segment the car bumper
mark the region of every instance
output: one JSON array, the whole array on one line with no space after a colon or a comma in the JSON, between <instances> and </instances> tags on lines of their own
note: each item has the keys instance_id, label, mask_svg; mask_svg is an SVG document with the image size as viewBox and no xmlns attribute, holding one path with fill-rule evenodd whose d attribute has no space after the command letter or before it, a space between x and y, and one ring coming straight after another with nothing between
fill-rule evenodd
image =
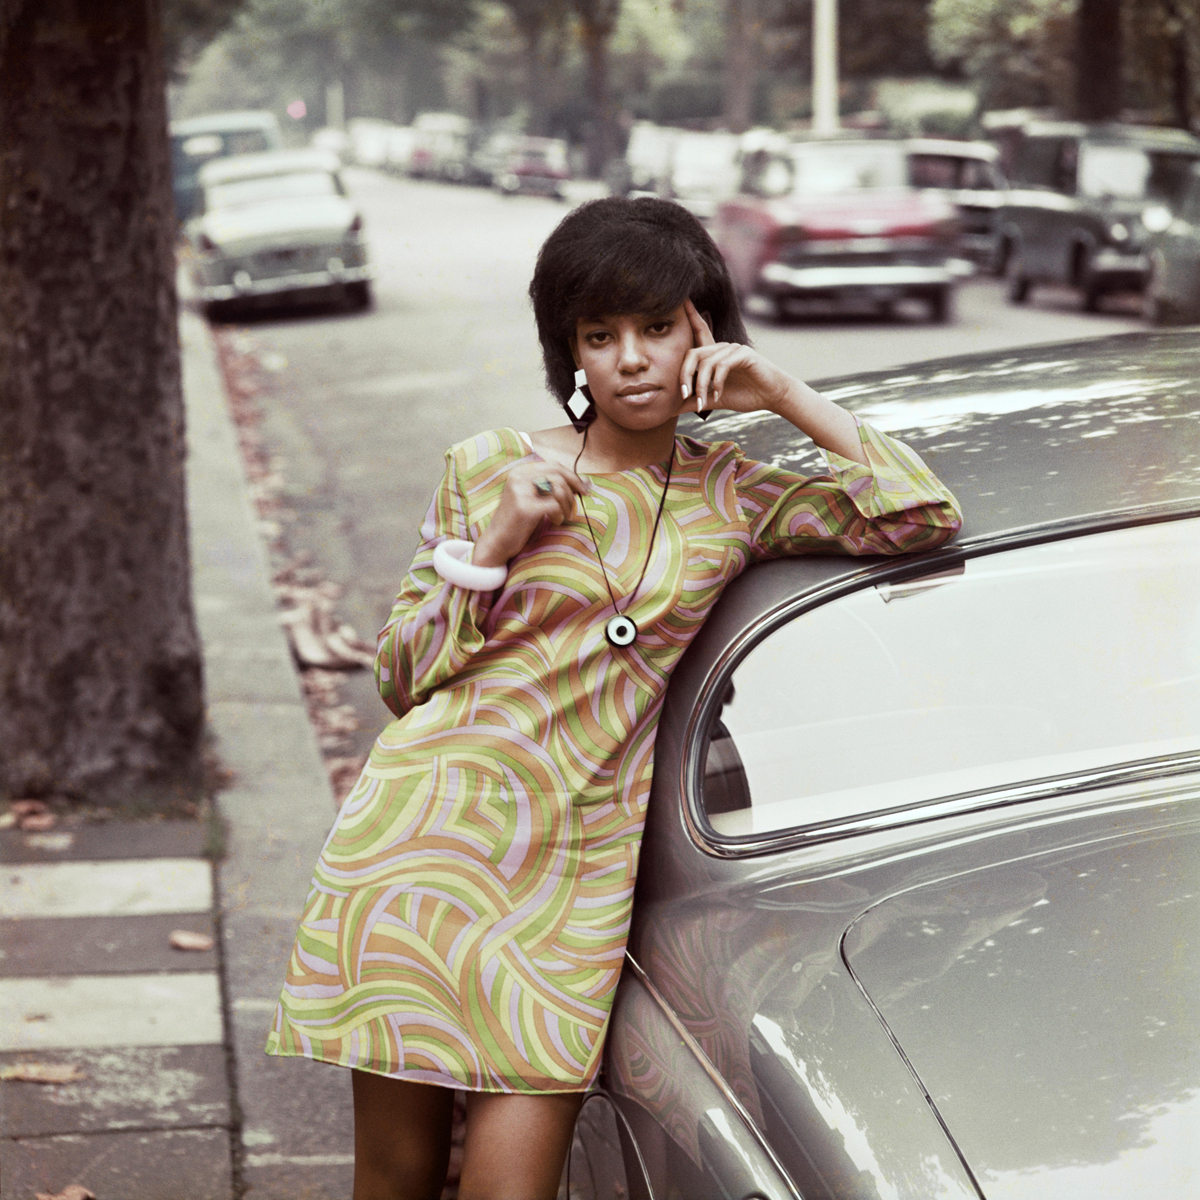
<instances>
[{"instance_id":1,"label":"car bumper","mask_svg":"<svg viewBox=\"0 0 1200 1200\"><path fill-rule=\"evenodd\" d=\"M1089 272L1110 284L1139 285L1148 273L1150 259L1142 252L1124 252L1111 248L1101 248L1094 253L1089 263Z\"/></svg>"},{"instance_id":2,"label":"car bumper","mask_svg":"<svg viewBox=\"0 0 1200 1200\"><path fill-rule=\"evenodd\" d=\"M947 286L974 269L966 260L950 259L940 264L924 265L851 265L794 267L775 262L767 264L762 270L760 277L764 291L774 294L790 294L794 295L888 289L900 292L911 289Z\"/></svg>"},{"instance_id":3,"label":"car bumper","mask_svg":"<svg viewBox=\"0 0 1200 1200\"><path fill-rule=\"evenodd\" d=\"M349 283L371 281L375 276L370 266L358 266L291 274L268 278L252 279L247 272L236 272L232 283L212 284L197 284L197 294L202 302L214 302L281 294L285 292L333 287Z\"/></svg>"}]
</instances>

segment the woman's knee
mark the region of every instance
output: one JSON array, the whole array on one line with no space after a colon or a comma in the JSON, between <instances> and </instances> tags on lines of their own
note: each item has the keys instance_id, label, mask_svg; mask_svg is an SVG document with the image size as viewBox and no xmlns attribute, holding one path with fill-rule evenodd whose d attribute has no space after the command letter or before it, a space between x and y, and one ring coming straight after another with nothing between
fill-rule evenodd
<instances>
[{"instance_id":1,"label":"woman's knee","mask_svg":"<svg viewBox=\"0 0 1200 1200\"><path fill-rule=\"evenodd\" d=\"M450 1151L453 1092L445 1088L389 1078L356 1070L352 1073L355 1123L355 1200L390 1200L394 1197L439 1197L445 1177Z\"/></svg>"}]
</instances>

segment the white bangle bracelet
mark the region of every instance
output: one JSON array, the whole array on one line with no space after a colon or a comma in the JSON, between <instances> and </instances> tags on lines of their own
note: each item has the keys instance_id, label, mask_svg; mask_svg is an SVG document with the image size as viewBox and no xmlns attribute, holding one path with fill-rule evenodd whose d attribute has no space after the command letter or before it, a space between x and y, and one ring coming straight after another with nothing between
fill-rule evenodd
<instances>
[{"instance_id":1,"label":"white bangle bracelet","mask_svg":"<svg viewBox=\"0 0 1200 1200\"><path fill-rule=\"evenodd\" d=\"M508 573L507 566L486 567L474 565L470 560L474 548L473 543L464 540L448 539L437 544L434 548L432 562L434 569L441 578L454 585L468 590L489 591L497 589L505 583Z\"/></svg>"}]
</instances>

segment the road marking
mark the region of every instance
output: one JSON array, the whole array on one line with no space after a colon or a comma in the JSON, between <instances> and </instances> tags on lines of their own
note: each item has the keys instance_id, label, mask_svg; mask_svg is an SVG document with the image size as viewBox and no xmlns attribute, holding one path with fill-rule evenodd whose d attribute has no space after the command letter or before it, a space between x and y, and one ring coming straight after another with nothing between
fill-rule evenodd
<instances>
[{"instance_id":1,"label":"road marking","mask_svg":"<svg viewBox=\"0 0 1200 1200\"><path fill-rule=\"evenodd\" d=\"M475 380L479 373L471 368L439 372L411 372L388 375L342 385L339 391L357 395L394 395L412 392L460 387Z\"/></svg>"},{"instance_id":2,"label":"road marking","mask_svg":"<svg viewBox=\"0 0 1200 1200\"><path fill-rule=\"evenodd\" d=\"M320 1166L353 1166L355 1161L353 1154L289 1155L277 1153L251 1153L246 1156L246 1164L251 1167L290 1165L315 1167Z\"/></svg>"},{"instance_id":3,"label":"road marking","mask_svg":"<svg viewBox=\"0 0 1200 1200\"><path fill-rule=\"evenodd\" d=\"M0 869L0 918L123 916L207 911L213 907L211 864L201 859L160 859L6 865Z\"/></svg>"},{"instance_id":4,"label":"road marking","mask_svg":"<svg viewBox=\"0 0 1200 1200\"><path fill-rule=\"evenodd\" d=\"M217 974L211 972L11 979L0 980L0 1051L218 1044L224 1041Z\"/></svg>"}]
</instances>

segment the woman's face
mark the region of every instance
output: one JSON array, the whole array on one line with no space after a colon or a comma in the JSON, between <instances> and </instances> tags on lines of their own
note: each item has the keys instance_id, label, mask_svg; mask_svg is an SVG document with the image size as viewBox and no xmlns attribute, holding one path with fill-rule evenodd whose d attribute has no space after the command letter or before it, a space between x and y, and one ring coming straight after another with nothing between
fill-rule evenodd
<instances>
[{"instance_id":1,"label":"woman's face","mask_svg":"<svg viewBox=\"0 0 1200 1200\"><path fill-rule=\"evenodd\" d=\"M680 376L683 358L693 345L693 333L683 304L669 312L624 314L577 322L574 350L577 363L585 369L588 382L598 413L624 428L632 430L651 430L677 417L682 403Z\"/></svg>"}]
</instances>

